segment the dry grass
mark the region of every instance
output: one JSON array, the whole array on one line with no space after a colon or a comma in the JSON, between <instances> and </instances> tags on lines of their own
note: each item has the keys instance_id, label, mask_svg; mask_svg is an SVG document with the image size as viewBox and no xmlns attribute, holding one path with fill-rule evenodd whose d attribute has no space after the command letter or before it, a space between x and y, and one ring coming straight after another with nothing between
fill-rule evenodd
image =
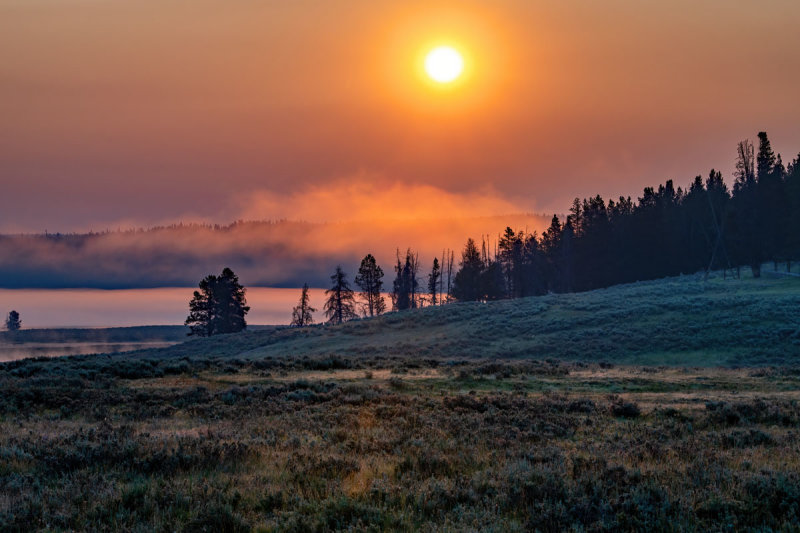
<instances>
[{"instance_id":1,"label":"dry grass","mask_svg":"<svg viewBox=\"0 0 800 533\"><path fill-rule=\"evenodd\" d=\"M0 424L0 520L5 530L295 530L538 530L721 529L791 529L797 523L800 501L800 447L796 433L800 418L800 382L790 369L683 369L509 361L481 362L447 361L428 366L298 371L291 368L265 370L244 365L232 373L225 365L156 378L83 380L78 390L74 379L1 375L4 394Z\"/></svg>"}]
</instances>

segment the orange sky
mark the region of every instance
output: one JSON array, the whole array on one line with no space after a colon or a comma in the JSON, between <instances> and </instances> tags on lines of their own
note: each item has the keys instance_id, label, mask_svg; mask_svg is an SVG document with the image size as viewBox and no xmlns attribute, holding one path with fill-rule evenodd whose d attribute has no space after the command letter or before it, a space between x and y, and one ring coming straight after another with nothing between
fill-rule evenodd
<instances>
[{"instance_id":1,"label":"orange sky","mask_svg":"<svg viewBox=\"0 0 800 533\"><path fill-rule=\"evenodd\" d=\"M461 197L483 215L507 211L565 212L573 196L637 194L645 187L673 177L680 185L716 166L730 179L737 141L766 129L786 161L800 151L800 1L788 0L757 2L726 0L653 2L636 0L534 2L529 0L435 2L348 0L327 1L203 0L0 0L0 230L54 231L185 220L224 222L241 216L267 218L300 216L339 219L348 213L329 204L354 190L375 191L383 215L395 216L411 203L429 208L419 216L446 216ZM469 76L449 90L430 86L417 73L420 53L441 41L456 45L468 58ZM386 190L427 197L386 202Z\"/></svg>"}]
</instances>

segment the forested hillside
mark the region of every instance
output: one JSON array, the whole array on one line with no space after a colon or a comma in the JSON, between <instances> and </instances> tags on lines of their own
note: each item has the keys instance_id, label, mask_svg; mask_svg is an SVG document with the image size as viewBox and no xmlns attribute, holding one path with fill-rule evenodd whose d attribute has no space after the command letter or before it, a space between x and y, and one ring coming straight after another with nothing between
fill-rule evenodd
<instances>
[{"instance_id":1,"label":"forested hillside","mask_svg":"<svg viewBox=\"0 0 800 533\"><path fill-rule=\"evenodd\" d=\"M718 269L738 277L743 266L748 268L754 277L759 277L763 263L769 261L776 268L780 261L787 272L800 257L800 155L785 167L780 156L774 153L766 133L760 131L758 151L750 140L740 141L733 185L729 188L719 171L711 170L706 179L698 175L687 188L677 187L671 179L656 187L646 187L637 201L628 196L606 201L599 195L586 199L575 198L565 221L554 215L550 227L541 234L519 231L509 227L493 246L492 240L468 240L463 250L451 295L461 301L490 300L562 292L584 291L616 284Z\"/></svg>"}]
</instances>

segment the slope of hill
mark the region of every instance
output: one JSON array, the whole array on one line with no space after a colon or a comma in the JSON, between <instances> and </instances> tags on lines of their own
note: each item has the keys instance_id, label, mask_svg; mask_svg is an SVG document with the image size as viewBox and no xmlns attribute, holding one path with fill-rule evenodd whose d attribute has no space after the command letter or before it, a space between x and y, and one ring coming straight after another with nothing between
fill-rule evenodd
<instances>
[{"instance_id":1,"label":"slope of hill","mask_svg":"<svg viewBox=\"0 0 800 533\"><path fill-rule=\"evenodd\" d=\"M550 295L516 300L485 303L465 303L385 315L378 318L354 321L340 326L319 326L301 329L285 328L198 340L163 349L140 352L139 356L166 358L202 356L254 360L273 357L354 358L521 358L600 361L637 364L703 365L735 365L794 364L800 362L800 280L793 278L732 279L712 278L705 282L701 276L686 276L624 285L583 293Z\"/></svg>"}]
</instances>

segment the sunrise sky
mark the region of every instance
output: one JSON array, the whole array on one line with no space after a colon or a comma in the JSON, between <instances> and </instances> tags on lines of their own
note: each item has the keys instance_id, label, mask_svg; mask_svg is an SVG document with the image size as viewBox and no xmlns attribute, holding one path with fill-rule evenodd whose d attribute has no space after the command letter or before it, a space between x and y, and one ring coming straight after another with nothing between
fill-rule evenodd
<instances>
[{"instance_id":1,"label":"sunrise sky","mask_svg":"<svg viewBox=\"0 0 800 533\"><path fill-rule=\"evenodd\" d=\"M766 129L785 162L800 151L800 4L797 0L745 1L545 1L517 0L438 2L351 0L324 1L94 0L0 0L0 231L66 231L189 220L224 222L238 218L339 220L354 216L401 216L413 205L420 216L566 211L573 196L639 194L642 188L673 177L680 186L715 166L730 180L737 141ZM439 45L451 46L464 56L464 72L453 84L437 85L423 74L424 53Z\"/></svg>"}]
</instances>

